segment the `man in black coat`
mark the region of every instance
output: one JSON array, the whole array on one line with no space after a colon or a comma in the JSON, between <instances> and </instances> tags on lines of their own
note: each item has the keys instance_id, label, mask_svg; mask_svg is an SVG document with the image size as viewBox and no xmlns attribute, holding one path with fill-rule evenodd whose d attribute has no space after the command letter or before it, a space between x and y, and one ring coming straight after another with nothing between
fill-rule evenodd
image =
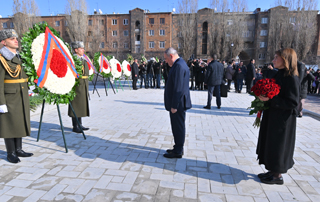
<instances>
[{"instance_id":1,"label":"man in black coat","mask_svg":"<svg viewBox=\"0 0 320 202\"><path fill-rule=\"evenodd\" d=\"M213 94L213 90L215 91L217 108L220 109L221 103L220 85L221 85L223 80L224 68L222 64L217 61L217 56L218 55L214 54L210 56L208 60L209 63L207 68L207 72L205 78L205 83L207 84L208 88L208 96L207 105L203 108L207 109L211 109L211 102Z\"/></svg>"},{"instance_id":2,"label":"man in black coat","mask_svg":"<svg viewBox=\"0 0 320 202\"><path fill-rule=\"evenodd\" d=\"M160 77L161 73L160 62L155 62L154 65L154 71L156 82L156 88L160 88L160 81L161 75Z\"/></svg>"},{"instance_id":3,"label":"man in black coat","mask_svg":"<svg viewBox=\"0 0 320 202\"><path fill-rule=\"evenodd\" d=\"M141 62L143 63L139 66L140 74L141 82L140 87L141 89L144 81L144 83L145 88L147 88L146 83L146 78L147 68L145 62Z\"/></svg>"},{"instance_id":4,"label":"man in black coat","mask_svg":"<svg viewBox=\"0 0 320 202\"><path fill-rule=\"evenodd\" d=\"M132 83L133 87L133 90L137 90L137 86L136 86L138 78L139 72L138 61L139 60L135 59L133 64L132 65L132 73L133 85Z\"/></svg>"},{"instance_id":5,"label":"man in black coat","mask_svg":"<svg viewBox=\"0 0 320 202\"><path fill-rule=\"evenodd\" d=\"M169 74L164 93L164 100L165 108L170 114L170 118L172 131L174 138L174 145L173 149L168 149L164 156L164 157L169 158L182 158L183 152L183 148L185 140L185 122L186 110L192 108L189 89L189 69L185 61L181 58L179 56L176 50L171 47L164 52L164 57L166 61L172 68Z\"/></svg>"},{"instance_id":6,"label":"man in black coat","mask_svg":"<svg viewBox=\"0 0 320 202\"><path fill-rule=\"evenodd\" d=\"M250 93L251 91L252 86L254 79L255 81L255 77L256 71L255 73L255 68L254 63L255 65L255 60L253 59L251 59L249 64L247 66L247 71L245 81L246 79L246 93Z\"/></svg>"},{"instance_id":7,"label":"man in black coat","mask_svg":"<svg viewBox=\"0 0 320 202\"><path fill-rule=\"evenodd\" d=\"M149 89L149 87L152 88L154 87L152 83L153 81L154 72L153 67L154 63L153 65L153 60L151 60L148 62L147 69L147 85Z\"/></svg>"}]
</instances>

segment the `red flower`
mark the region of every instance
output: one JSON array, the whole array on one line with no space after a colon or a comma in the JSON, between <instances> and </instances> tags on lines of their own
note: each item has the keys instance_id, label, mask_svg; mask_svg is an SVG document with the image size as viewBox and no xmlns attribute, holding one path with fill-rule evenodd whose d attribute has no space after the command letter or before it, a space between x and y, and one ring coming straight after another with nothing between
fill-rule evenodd
<instances>
[{"instance_id":1,"label":"red flower","mask_svg":"<svg viewBox=\"0 0 320 202\"><path fill-rule=\"evenodd\" d=\"M129 64L127 64L127 67L128 71L131 71L131 68Z\"/></svg>"},{"instance_id":2,"label":"red flower","mask_svg":"<svg viewBox=\"0 0 320 202\"><path fill-rule=\"evenodd\" d=\"M108 69L109 67L109 66L105 61L104 59L103 61L103 67L104 69Z\"/></svg>"},{"instance_id":3,"label":"red flower","mask_svg":"<svg viewBox=\"0 0 320 202\"><path fill-rule=\"evenodd\" d=\"M117 63L117 71L120 72L121 72L121 67L119 63Z\"/></svg>"},{"instance_id":4,"label":"red flower","mask_svg":"<svg viewBox=\"0 0 320 202\"><path fill-rule=\"evenodd\" d=\"M34 83L38 84L36 83L38 83L38 79L34 79Z\"/></svg>"},{"instance_id":5,"label":"red flower","mask_svg":"<svg viewBox=\"0 0 320 202\"><path fill-rule=\"evenodd\" d=\"M65 58L59 50L53 49L52 53L52 57L50 63L50 68L55 75L60 78L66 77L65 76L66 74L68 69L67 64L67 62Z\"/></svg>"}]
</instances>

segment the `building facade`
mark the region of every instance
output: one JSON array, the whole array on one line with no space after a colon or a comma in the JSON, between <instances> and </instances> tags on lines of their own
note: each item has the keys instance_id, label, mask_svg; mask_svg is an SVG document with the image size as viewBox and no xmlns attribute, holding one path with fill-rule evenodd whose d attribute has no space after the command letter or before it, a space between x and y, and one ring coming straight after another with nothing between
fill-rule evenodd
<instances>
[{"instance_id":1,"label":"building facade","mask_svg":"<svg viewBox=\"0 0 320 202\"><path fill-rule=\"evenodd\" d=\"M126 59L128 54L134 55L132 56L139 58L143 55L148 59L152 57L163 58L163 53L168 47L173 47L179 51L179 32L176 24L180 14L175 14L171 12L165 12L153 13L137 8L129 11L129 14L100 14L96 13L88 16L88 34L86 42L86 50L89 55L93 56L94 53L99 51L107 55L112 55L121 60ZM236 58L247 63L251 58L256 59L256 64L260 66L266 63L271 62L273 55L268 54L270 43L270 22L275 12L289 12L287 7L278 6L262 12L258 7L254 12L232 13L226 13L230 16L236 17L239 15L245 16L246 30L242 34L244 46L237 56L231 54L232 58ZM196 45L193 57L206 59L210 53L211 44L208 35L210 32L210 26L214 26L210 18L213 10L208 8L198 10L196 17ZM43 16L39 17L39 22L45 21L59 32L64 41L71 42L67 32L67 23L65 15L57 15L55 16ZM316 13L317 27L317 36L313 47L314 57L320 58L320 15ZM7 18L0 18L0 30L14 28L13 20L12 16ZM97 34L99 37L98 39L99 43L97 48L95 44ZM226 23L232 24L232 20L226 20Z\"/></svg>"}]
</instances>

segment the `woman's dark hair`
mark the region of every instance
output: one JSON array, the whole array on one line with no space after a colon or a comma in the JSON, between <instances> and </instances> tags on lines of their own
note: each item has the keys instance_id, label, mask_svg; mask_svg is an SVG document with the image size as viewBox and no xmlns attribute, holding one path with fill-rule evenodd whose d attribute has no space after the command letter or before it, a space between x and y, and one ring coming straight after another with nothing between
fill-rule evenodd
<instances>
[{"instance_id":1,"label":"woman's dark hair","mask_svg":"<svg viewBox=\"0 0 320 202\"><path fill-rule=\"evenodd\" d=\"M290 75L291 76L297 76L299 75L297 67L297 55L295 51L291 48L284 48L275 52L275 54L281 57L284 61L284 65L286 72L286 76Z\"/></svg>"}]
</instances>

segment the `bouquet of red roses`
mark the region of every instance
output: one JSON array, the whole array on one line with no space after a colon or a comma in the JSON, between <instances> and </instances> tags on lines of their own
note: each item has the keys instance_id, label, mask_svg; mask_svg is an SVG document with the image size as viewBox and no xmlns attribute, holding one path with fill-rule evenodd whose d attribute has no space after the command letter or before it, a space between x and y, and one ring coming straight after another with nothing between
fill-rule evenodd
<instances>
[{"instance_id":1,"label":"bouquet of red roses","mask_svg":"<svg viewBox=\"0 0 320 202\"><path fill-rule=\"evenodd\" d=\"M258 96L262 96L267 97L270 99L279 94L281 88L277 83L276 85L275 79L270 79L266 78L268 79L262 79L256 82L256 83L251 89L252 92L250 94L255 96L255 100L251 102L251 106L247 109L251 109L252 110L248 113L251 115L257 112L257 116L253 126L258 127L260 126L262 111L263 111L269 108L268 103L269 102L261 101L258 97Z\"/></svg>"}]
</instances>

